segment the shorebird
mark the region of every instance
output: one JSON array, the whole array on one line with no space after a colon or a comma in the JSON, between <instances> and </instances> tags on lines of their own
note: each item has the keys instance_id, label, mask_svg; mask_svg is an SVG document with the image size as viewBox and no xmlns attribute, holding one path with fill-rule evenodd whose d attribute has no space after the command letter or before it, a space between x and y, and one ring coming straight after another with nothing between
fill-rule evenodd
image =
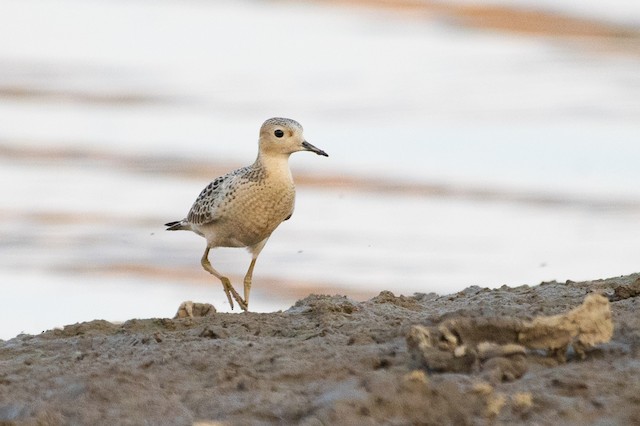
<instances>
[{"instance_id":1,"label":"shorebird","mask_svg":"<svg viewBox=\"0 0 640 426\"><path fill-rule=\"evenodd\" d=\"M261 125L259 136L259 149L257 158L253 164L233 171L212 181L201 192L193 204L185 219L164 224L168 231L184 230L192 231L206 239L206 247L200 262L204 269L220 280L232 309L234 308L233 298L244 311L248 311L249 297L252 281L253 270L258 256L272 233L282 222L289 219L293 214L295 198L295 188L288 162L289 157L293 152L308 151L328 157L327 153L306 141L303 135L303 128L297 121L285 118L270 118ZM215 270L208 259L209 251L217 247L246 247L252 255L252 259L244 279L244 300L236 291L228 278Z\"/></svg>"}]
</instances>

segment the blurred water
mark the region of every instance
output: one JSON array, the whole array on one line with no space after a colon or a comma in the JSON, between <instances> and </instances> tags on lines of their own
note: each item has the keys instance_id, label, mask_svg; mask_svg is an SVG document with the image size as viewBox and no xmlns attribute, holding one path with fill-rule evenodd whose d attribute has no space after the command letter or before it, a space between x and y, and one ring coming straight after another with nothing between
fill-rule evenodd
<instances>
[{"instance_id":1,"label":"blurred water","mask_svg":"<svg viewBox=\"0 0 640 426\"><path fill-rule=\"evenodd\" d=\"M208 301L228 311L221 287L198 264L205 242L191 233L164 233L161 223L182 218L203 186L223 171L254 161L258 126L271 115L289 116L303 122L308 140L330 153L328 159L300 153L290 159L299 182L296 214L273 234L255 269L252 310L284 309L309 292L341 292L361 298L388 289L399 293L456 291L469 285L535 284L543 280L588 279L638 272L640 201L640 143L640 59L632 54L591 50L588 42L525 38L456 27L437 20L363 9L337 9L312 3L195 1L7 0L0 3L0 256L0 339L96 317L122 321L131 317L170 316L182 300ZM212 263L239 283L250 256L237 248L215 250Z\"/></svg>"},{"instance_id":2,"label":"blurred water","mask_svg":"<svg viewBox=\"0 0 640 426\"><path fill-rule=\"evenodd\" d=\"M447 3L482 5L502 5L527 10L540 10L550 12L560 12L583 18L592 19L596 21L614 22L636 26L640 25L640 3L634 0L611 0L606 2L585 2L581 0L466 0L446 0Z\"/></svg>"}]
</instances>

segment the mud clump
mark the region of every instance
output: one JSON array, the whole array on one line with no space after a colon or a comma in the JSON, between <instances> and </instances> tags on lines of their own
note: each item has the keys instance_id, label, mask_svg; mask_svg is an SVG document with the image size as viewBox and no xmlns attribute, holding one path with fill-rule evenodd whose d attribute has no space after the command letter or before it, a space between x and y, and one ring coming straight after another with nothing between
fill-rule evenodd
<instances>
[{"instance_id":1,"label":"mud clump","mask_svg":"<svg viewBox=\"0 0 640 426\"><path fill-rule=\"evenodd\" d=\"M217 311L213 305L208 303L195 303L191 301L184 301L179 307L174 317L174 319L202 317L214 315Z\"/></svg>"},{"instance_id":2,"label":"mud clump","mask_svg":"<svg viewBox=\"0 0 640 426\"><path fill-rule=\"evenodd\" d=\"M640 296L640 278L630 285L623 285L615 288L613 296L610 297L610 300L613 302L627 299L635 297Z\"/></svg>"},{"instance_id":3,"label":"mud clump","mask_svg":"<svg viewBox=\"0 0 640 426\"><path fill-rule=\"evenodd\" d=\"M583 304L564 315L546 316L539 316L530 321L525 322L519 333L518 342L531 349L542 349L547 350L564 362L567 349L570 345L579 357L585 359L586 351L598 344L610 341L614 328L609 301L604 296L597 294L590 294L585 299Z\"/></svg>"},{"instance_id":4,"label":"mud clump","mask_svg":"<svg viewBox=\"0 0 640 426\"><path fill-rule=\"evenodd\" d=\"M357 307L358 303L351 300L344 296L339 296L317 295L313 294L297 302L288 312L291 313L322 314L344 314L351 315L360 308Z\"/></svg>"},{"instance_id":5,"label":"mud clump","mask_svg":"<svg viewBox=\"0 0 640 426\"><path fill-rule=\"evenodd\" d=\"M565 314L549 316L538 316L531 320L525 320L514 317L486 317L474 318L464 317L448 319L433 327L413 326L407 336L407 344L412 358L419 366L423 366L432 371L469 373L475 371L485 370L492 379L510 381L520 378L527 370L526 356L528 348L545 350L561 362L565 362L567 349L570 345L580 358L585 359L586 351L598 344L610 341L613 334L613 325L609 301L603 295L591 294L585 297L583 304Z\"/></svg>"},{"instance_id":6,"label":"mud clump","mask_svg":"<svg viewBox=\"0 0 640 426\"><path fill-rule=\"evenodd\" d=\"M308 296L283 313L217 313L208 305L189 302L181 306L176 318L134 319L118 324L98 320L69 326L33 336L23 335L0 343L0 424L172 424L181 425L204 424L547 424L551 421L564 424L633 424L640 416L640 381L628 379L640 376L640 351L636 349L640 332L635 291L640 274L604 280L560 283L489 290L472 287L453 296L432 295L396 296L386 291L363 303L341 296ZM593 291L620 298L613 303Z\"/></svg>"},{"instance_id":7,"label":"mud clump","mask_svg":"<svg viewBox=\"0 0 640 426\"><path fill-rule=\"evenodd\" d=\"M412 310L420 310L421 307L416 298L403 296L404 295L395 296L392 292L388 291L382 291L379 295L370 300L374 303L388 303L400 307Z\"/></svg>"}]
</instances>

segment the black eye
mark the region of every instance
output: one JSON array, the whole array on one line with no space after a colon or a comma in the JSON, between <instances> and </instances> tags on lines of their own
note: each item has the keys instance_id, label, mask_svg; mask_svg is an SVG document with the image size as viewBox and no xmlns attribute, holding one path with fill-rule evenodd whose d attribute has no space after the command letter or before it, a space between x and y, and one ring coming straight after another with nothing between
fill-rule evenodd
<instances>
[{"instance_id":1,"label":"black eye","mask_svg":"<svg viewBox=\"0 0 640 426\"><path fill-rule=\"evenodd\" d=\"M284 132L282 130L278 129L274 131L274 135L278 138L282 138L284 136Z\"/></svg>"}]
</instances>

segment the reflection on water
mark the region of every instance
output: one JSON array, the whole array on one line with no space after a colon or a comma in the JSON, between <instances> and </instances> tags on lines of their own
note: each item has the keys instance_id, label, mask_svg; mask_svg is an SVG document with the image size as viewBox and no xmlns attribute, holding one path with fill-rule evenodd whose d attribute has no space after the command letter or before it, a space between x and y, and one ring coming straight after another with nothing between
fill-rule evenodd
<instances>
[{"instance_id":1,"label":"reflection on water","mask_svg":"<svg viewBox=\"0 0 640 426\"><path fill-rule=\"evenodd\" d=\"M337 15L332 7L246 2L82 2L67 0L55 4L33 0L0 4L0 274L0 338L98 317L116 321L134 317L171 316L183 300L209 301L221 310L229 310L221 285L199 267L204 241L192 233L165 233L162 223L182 217L207 181L235 167L254 161L258 126L268 116L285 115L300 120L310 141L331 153L328 162L300 154L291 160L298 186L296 213L273 234L255 269L252 308L259 311L285 309L309 292L340 293L363 299L386 289L399 293L426 292L452 293L470 285L535 284L544 280L588 279L638 272L640 206L639 171L640 61L634 55L586 51L583 45L465 31L437 22L355 10ZM239 284L250 258L242 249L217 249L211 256L213 264ZM300 57L293 62L270 53L269 46L290 42L289 33L271 25L283 17L294 26ZM237 32L249 19L264 37L250 38ZM235 34L246 48L239 50L213 42ZM16 18L31 20L29 37L19 37L27 26ZM44 19L43 6L57 18Z\"/></svg>"}]
</instances>

